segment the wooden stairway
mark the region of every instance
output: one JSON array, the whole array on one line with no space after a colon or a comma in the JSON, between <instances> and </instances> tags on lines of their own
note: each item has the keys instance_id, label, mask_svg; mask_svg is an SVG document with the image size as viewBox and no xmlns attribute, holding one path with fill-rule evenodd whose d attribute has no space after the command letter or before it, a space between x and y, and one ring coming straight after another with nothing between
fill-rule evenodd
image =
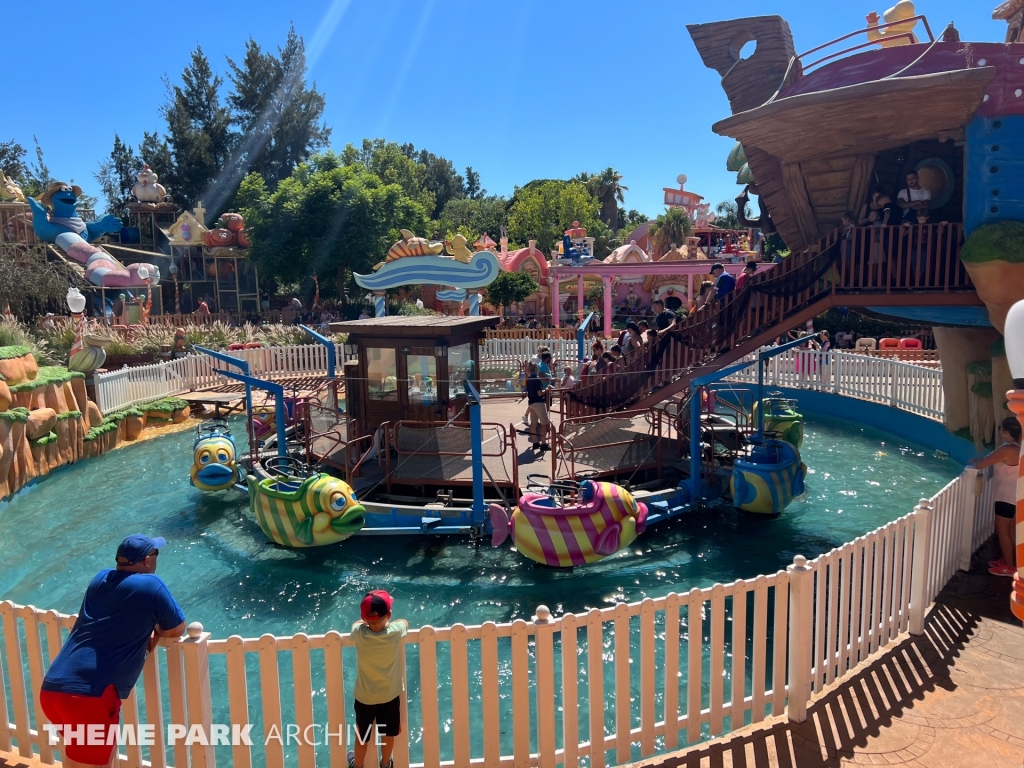
<instances>
[{"instance_id":1,"label":"wooden stairway","mask_svg":"<svg viewBox=\"0 0 1024 768\"><path fill-rule=\"evenodd\" d=\"M688 388L692 378L720 369L786 333L832 307L917 306L961 306L982 304L959 258L962 225L943 223L909 227L855 228L845 241L838 229L828 234L813 248L785 259L772 270L751 278L744 289L686 318L678 327L661 335L655 344L638 353L612 375L585 378L566 398L566 416L580 416L626 409L648 408Z\"/></svg>"}]
</instances>

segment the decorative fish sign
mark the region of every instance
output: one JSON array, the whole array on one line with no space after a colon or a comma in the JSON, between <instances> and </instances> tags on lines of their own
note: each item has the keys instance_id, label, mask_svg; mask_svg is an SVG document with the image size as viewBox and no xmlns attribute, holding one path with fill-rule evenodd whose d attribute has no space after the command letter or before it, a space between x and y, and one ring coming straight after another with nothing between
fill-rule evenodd
<instances>
[{"instance_id":1,"label":"decorative fish sign","mask_svg":"<svg viewBox=\"0 0 1024 768\"><path fill-rule=\"evenodd\" d=\"M389 261L376 272L365 275L355 274L354 279L359 286L368 290L383 290L409 284L429 284L458 289L480 288L491 283L502 270L496 254L489 251L473 253L468 263L438 255L427 255L414 258L399 258Z\"/></svg>"},{"instance_id":2,"label":"decorative fish sign","mask_svg":"<svg viewBox=\"0 0 1024 768\"><path fill-rule=\"evenodd\" d=\"M377 264L372 268L376 271L388 263L405 257L435 255L441 254L444 248L444 243L440 242L430 241L425 238L415 236L411 231L401 229L402 239L393 244L387 254L385 261Z\"/></svg>"}]
</instances>

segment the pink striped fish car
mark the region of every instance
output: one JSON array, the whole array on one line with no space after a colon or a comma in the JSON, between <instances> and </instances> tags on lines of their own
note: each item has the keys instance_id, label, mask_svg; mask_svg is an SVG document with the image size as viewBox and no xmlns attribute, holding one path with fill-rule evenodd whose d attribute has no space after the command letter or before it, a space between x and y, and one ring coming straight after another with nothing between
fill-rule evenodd
<instances>
[{"instance_id":1,"label":"pink striped fish car","mask_svg":"<svg viewBox=\"0 0 1024 768\"><path fill-rule=\"evenodd\" d=\"M637 502L627 490L613 483L585 480L580 485L578 503L571 506L560 506L551 494L529 492L523 495L509 520L504 509L494 503L489 507L493 532L491 545L499 546L510 533L518 551L535 562L553 567L571 567L596 562L627 547L645 530L648 509L645 504Z\"/></svg>"}]
</instances>

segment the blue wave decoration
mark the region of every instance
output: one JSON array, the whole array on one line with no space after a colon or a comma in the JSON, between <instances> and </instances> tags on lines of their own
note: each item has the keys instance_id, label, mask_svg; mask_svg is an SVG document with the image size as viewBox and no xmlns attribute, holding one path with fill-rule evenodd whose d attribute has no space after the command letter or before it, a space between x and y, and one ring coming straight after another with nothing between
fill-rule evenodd
<instances>
[{"instance_id":1,"label":"blue wave decoration","mask_svg":"<svg viewBox=\"0 0 1024 768\"><path fill-rule=\"evenodd\" d=\"M501 269L496 255L489 251L474 253L469 264L438 256L420 256L400 258L388 263L376 272L368 275L354 274L355 281L360 287L371 290L383 290L409 284L429 284L447 286L455 288L475 288L488 285L496 278Z\"/></svg>"},{"instance_id":2,"label":"blue wave decoration","mask_svg":"<svg viewBox=\"0 0 1024 768\"><path fill-rule=\"evenodd\" d=\"M441 301L464 301L468 292L464 289L458 289L456 290L437 290L436 295L437 299Z\"/></svg>"}]
</instances>

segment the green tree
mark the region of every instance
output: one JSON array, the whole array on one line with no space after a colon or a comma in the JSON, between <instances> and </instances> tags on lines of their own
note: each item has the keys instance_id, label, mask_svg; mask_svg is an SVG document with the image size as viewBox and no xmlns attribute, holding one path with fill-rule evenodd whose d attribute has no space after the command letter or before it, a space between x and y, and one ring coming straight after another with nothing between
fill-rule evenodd
<instances>
[{"instance_id":1,"label":"green tree","mask_svg":"<svg viewBox=\"0 0 1024 768\"><path fill-rule=\"evenodd\" d=\"M327 146L331 130L321 122L326 101L314 84L310 88L306 82L307 69L304 44L291 25L284 46L278 48L277 55L264 50L250 37L246 44L245 56L238 65L228 57L229 75L235 90L226 98L233 110L233 118L243 136L238 145L234 162L239 178L247 172L257 172L273 186L289 175L294 167L303 162L315 151Z\"/></svg>"},{"instance_id":2,"label":"green tree","mask_svg":"<svg viewBox=\"0 0 1024 768\"><path fill-rule=\"evenodd\" d=\"M623 244L620 234L613 231L605 225L603 221L595 220L588 228L588 236L594 237L593 254L596 259L602 260L611 253L611 251Z\"/></svg>"},{"instance_id":3,"label":"green tree","mask_svg":"<svg viewBox=\"0 0 1024 768\"><path fill-rule=\"evenodd\" d=\"M465 178L465 193L466 197L475 200L479 199L486 196L487 190L481 188L479 174L472 169L472 167L467 166Z\"/></svg>"},{"instance_id":4,"label":"green tree","mask_svg":"<svg viewBox=\"0 0 1024 768\"><path fill-rule=\"evenodd\" d=\"M301 164L271 192L265 180L257 174L249 174L240 185L238 201L251 233L250 257L265 274L287 283L296 283L315 273L336 275L335 293L341 297L349 271L365 273L384 258L389 247L400 238L400 228L422 233L428 227L424 208L397 184L386 184L359 164L345 165L339 155L329 152L311 157L309 161ZM328 283L321 281L323 292L329 296Z\"/></svg>"},{"instance_id":5,"label":"green tree","mask_svg":"<svg viewBox=\"0 0 1024 768\"><path fill-rule=\"evenodd\" d=\"M202 198L210 210L209 220L214 220L222 212L221 208L236 191L220 177L229 160L236 136L232 131L230 110L222 103L220 90L224 80L214 74L200 45L191 53L191 62L182 73L180 85L171 85L167 80L168 101L162 109L168 128L168 143L174 162L174 173L167 180L175 189L178 202L187 208L191 207Z\"/></svg>"},{"instance_id":6,"label":"green tree","mask_svg":"<svg viewBox=\"0 0 1024 768\"><path fill-rule=\"evenodd\" d=\"M444 207L451 200L466 197L465 179L457 172L452 162L425 150L416 151L412 144L404 144L401 148L406 155L424 167L424 188L434 195L435 203L433 211L428 211L431 219L437 219Z\"/></svg>"},{"instance_id":7,"label":"green tree","mask_svg":"<svg viewBox=\"0 0 1024 768\"><path fill-rule=\"evenodd\" d=\"M686 211L680 208L670 208L656 218L652 223L649 229L649 235L653 245L655 258L660 258L673 246L683 246L692 229L692 225Z\"/></svg>"},{"instance_id":8,"label":"green tree","mask_svg":"<svg viewBox=\"0 0 1024 768\"><path fill-rule=\"evenodd\" d=\"M717 216L714 222L714 226L723 229L741 229L737 213L738 207L735 201L726 200L719 203L715 208Z\"/></svg>"},{"instance_id":9,"label":"green tree","mask_svg":"<svg viewBox=\"0 0 1024 768\"><path fill-rule=\"evenodd\" d=\"M609 228L617 228L618 222L618 203L624 202L624 191L628 191L628 187L621 184L622 175L609 166L595 177L591 177L588 188L592 195L596 197L601 207L600 218Z\"/></svg>"},{"instance_id":10,"label":"green tree","mask_svg":"<svg viewBox=\"0 0 1024 768\"><path fill-rule=\"evenodd\" d=\"M507 211L507 200L498 196L488 196L477 199L465 198L449 201L443 210L438 221L436 237L448 237L457 232L463 234L469 242L473 242L486 232L496 241L499 239L501 226L505 223Z\"/></svg>"},{"instance_id":11,"label":"green tree","mask_svg":"<svg viewBox=\"0 0 1024 768\"><path fill-rule=\"evenodd\" d=\"M513 272L501 271L492 283L486 287L487 301L495 307L502 305L506 314L512 303L520 302L536 292L539 288L538 284L530 275L523 272Z\"/></svg>"},{"instance_id":12,"label":"green tree","mask_svg":"<svg viewBox=\"0 0 1024 768\"><path fill-rule=\"evenodd\" d=\"M398 184L409 197L418 201L426 211L432 211L437 203L434 194L426 189L426 167L418 163L405 152L403 148L395 143L378 138L373 140L364 139L359 150L350 144L346 146L341 155L343 163L347 165L359 164L387 184Z\"/></svg>"},{"instance_id":13,"label":"green tree","mask_svg":"<svg viewBox=\"0 0 1024 768\"><path fill-rule=\"evenodd\" d=\"M27 169L25 162L26 150L17 142L13 140L5 142L0 142L0 170L8 177L18 182L24 181Z\"/></svg>"},{"instance_id":14,"label":"green tree","mask_svg":"<svg viewBox=\"0 0 1024 768\"><path fill-rule=\"evenodd\" d=\"M639 226L650 220L646 215L634 209L626 210L620 207L618 210L618 228L619 234L623 239L632 232Z\"/></svg>"},{"instance_id":15,"label":"green tree","mask_svg":"<svg viewBox=\"0 0 1024 768\"><path fill-rule=\"evenodd\" d=\"M547 253L562 238L564 231L577 221L584 227L593 227L598 215L598 202L580 181L569 181L537 180L516 191L508 211L508 227L510 240L518 244L524 244L532 239L537 241L538 248Z\"/></svg>"},{"instance_id":16,"label":"green tree","mask_svg":"<svg viewBox=\"0 0 1024 768\"><path fill-rule=\"evenodd\" d=\"M49 185L55 181L44 159L43 152L37 137L33 135L35 161L24 168L22 180L22 188L25 195L37 197L44 192ZM83 195L83 207L89 207L86 203L91 199Z\"/></svg>"},{"instance_id":17,"label":"green tree","mask_svg":"<svg viewBox=\"0 0 1024 768\"><path fill-rule=\"evenodd\" d=\"M106 204L106 211L126 220L128 213L127 206L130 200L137 173L142 164L136 156L131 146L123 142L115 132L113 148L108 158L99 164L99 170L94 176L101 188Z\"/></svg>"}]
</instances>

